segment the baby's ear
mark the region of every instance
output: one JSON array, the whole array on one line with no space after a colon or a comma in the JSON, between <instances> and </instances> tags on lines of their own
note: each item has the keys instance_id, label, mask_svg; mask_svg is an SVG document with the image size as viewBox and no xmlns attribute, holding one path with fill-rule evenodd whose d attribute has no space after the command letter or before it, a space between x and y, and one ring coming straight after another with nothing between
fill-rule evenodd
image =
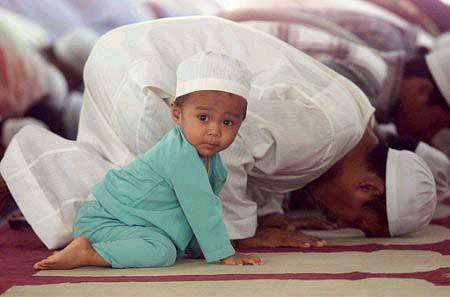
<instances>
[{"instance_id":1,"label":"baby's ear","mask_svg":"<svg viewBox=\"0 0 450 297\"><path fill-rule=\"evenodd\" d=\"M176 124L180 124L181 118L181 109L179 105L177 103L173 102L170 104L171 112L171 116L173 120Z\"/></svg>"}]
</instances>

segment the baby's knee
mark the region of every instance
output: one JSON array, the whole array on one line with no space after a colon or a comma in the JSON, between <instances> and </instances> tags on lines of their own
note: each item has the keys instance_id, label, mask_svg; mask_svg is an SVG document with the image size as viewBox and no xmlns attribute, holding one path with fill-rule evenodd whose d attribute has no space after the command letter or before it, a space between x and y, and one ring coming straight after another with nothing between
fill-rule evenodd
<instances>
[{"instance_id":1,"label":"baby's knee","mask_svg":"<svg viewBox=\"0 0 450 297\"><path fill-rule=\"evenodd\" d=\"M145 252L141 250L141 255L138 260L134 261L134 267L166 267L174 265L177 257L177 251L173 243L168 240L166 242L154 241L156 240L148 241L144 240L146 245Z\"/></svg>"},{"instance_id":2,"label":"baby's knee","mask_svg":"<svg viewBox=\"0 0 450 297\"><path fill-rule=\"evenodd\" d=\"M171 245L162 245L159 251L156 256L157 264L158 267L166 267L174 265L175 262L177 257L177 252L175 247L172 243Z\"/></svg>"}]
</instances>

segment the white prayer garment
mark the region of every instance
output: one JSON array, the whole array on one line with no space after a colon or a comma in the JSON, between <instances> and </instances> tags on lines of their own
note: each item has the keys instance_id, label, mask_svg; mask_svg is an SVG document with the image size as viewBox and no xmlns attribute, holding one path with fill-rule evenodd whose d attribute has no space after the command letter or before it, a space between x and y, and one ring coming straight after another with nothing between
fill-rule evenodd
<instances>
[{"instance_id":1,"label":"white prayer garment","mask_svg":"<svg viewBox=\"0 0 450 297\"><path fill-rule=\"evenodd\" d=\"M280 206L271 203L270 195L278 197L283 193L300 188L321 175L360 141L374 110L365 95L351 82L315 60L276 38L239 24L215 17L187 17L153 21L121 27L102 36L94 47L85 67L84 77L86 86L77 142L68 142L40 128L27 127L13 139L0 166L0 170L20 208L38 235L50 249L62 246L70 240L71 224L78 205L87 195L91 186L100 179L107 169L128 164L135 156L145 152L173 127L168 104L173 100L176 88L176 69L180 62L200 51L213 51L225 54L245 62L253 77L248 103L248 114L234 143L221 154L230 174L222 194L225 221L231 238L238 239L253 236L256 228L257 213L268 213L266 205L274 211L281 211Z\"/></svg>"}]
</instances>

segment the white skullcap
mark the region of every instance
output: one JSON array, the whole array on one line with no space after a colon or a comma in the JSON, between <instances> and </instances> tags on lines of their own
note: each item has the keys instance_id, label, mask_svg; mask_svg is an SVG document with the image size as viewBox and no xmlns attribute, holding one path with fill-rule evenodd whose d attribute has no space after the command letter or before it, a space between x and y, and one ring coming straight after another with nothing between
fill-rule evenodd
<instances>
[{"instance_id":1,"label":"white skullcap","mask_svg":"<svg viewBox=\"0 0 450 297\"><path fill-rule=\"evenodd\" d=\"M432 216L437 204L436 187L432 173L424 161L417 154L407 151L401 151L389 149L387 162L386 179L386 194L387 212L390 236L397 236L418 230L426 226L431 220Z\"/></svg>"},{"instance_id":2,"label":"white skullcap","mask_svg":"<svg viewBox=\"0 0 450 297\"><path fill-rule=\"evenodd\" d=\"M77 29L65 34L56 40L53 48L55 53L56 57L72 67L78 74L82 75L83 71L84 65L90 53L90 52L99 36L98 36L96 32L89 29Z\"/></svg>"},{"instance_id":3,"label":"white skullcap","mask_svg":"<svg viewBox=\"0 0 450 297\"><path fill-rule=\"evenodd\" d=\"M423 142L419 142L419 143L415 151L415 153L419 156L425 161L433 175L435 180L436 186L436 192L439 200L445 198L449 190L450 172L450 162L448 158L444 153L437 149Z\"/></svg>"},{"instance_id":4,"label":"white skullcap","mask_svg":"<svg viewBox=\"0 0 450 297\"><path fill-rule=\"evenodd\" d=\"M177 77L176 98L192 92L203 90L213 90L226 92L241 96L245 99L247 98L250 90L251 74L245 64L229 56L210 51L200 52L180 63L176 72Z\"/></svg>"},{"instance_id":5,"label":"white skullcap","mask_svg":"<svg viewBox=\"0 0 450 297\"><path fill-rule=\"evenodd\" d=\"M439 89L443 96L446 100L450 107L450 46L446 46L448 47L438 48L433 50L425 56L428 66L433 77L437 84Z\"/></svg>"}]
</instances>

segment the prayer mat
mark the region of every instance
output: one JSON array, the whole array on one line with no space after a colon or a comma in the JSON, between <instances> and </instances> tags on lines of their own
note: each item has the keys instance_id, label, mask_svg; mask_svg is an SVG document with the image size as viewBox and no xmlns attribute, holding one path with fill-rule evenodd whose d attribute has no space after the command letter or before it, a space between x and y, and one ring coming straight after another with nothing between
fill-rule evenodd
<instances>
[{"instance_id":1,"label":"prayer mat","mask_svg":"<svg viewBox=\"0 0 450 297\"><path fill-rule=\"evenodd\" d=\"M396 238L364 238L359 230L345 229L330 231L307 231L328 241L328 246L320 248L274 248L243 250L243 252L256 252L264 259L264 266L227 266L216 264L207 264L203 261L183 259L178 261L175 266L167 268L139 269L117 269L90 267L64 271L34 271L32 267L33 263L51 254L34 234L31 230L12 230L6 225L0 228L0 291L5 297L18 296L91 296L102 297L129 296L226 296L345 296L450 296L450 198L439 205L431 225L422 230L404 237Z\"/></svg>"}]
</instances>

